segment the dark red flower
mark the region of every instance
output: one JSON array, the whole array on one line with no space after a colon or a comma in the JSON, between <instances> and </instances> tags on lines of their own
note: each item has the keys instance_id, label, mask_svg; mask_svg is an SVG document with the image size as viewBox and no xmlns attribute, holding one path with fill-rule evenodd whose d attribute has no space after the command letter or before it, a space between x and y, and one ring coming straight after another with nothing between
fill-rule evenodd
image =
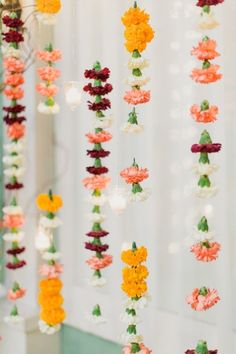
<instances>
[{"instance_id":1,"label":"dark red flower","mask_svg":"<svg viewBox=\"0 0 236 354\"><path fill-rule=\"evenodd\" d=\"M86 242L85 244L85 248L92 251L102 253L100 252L104 252L108 250L109 249L109 245L106 244L102 245L95 245L91 242Z\"/></svg>"},{"instance_id":2,"label":"dark red flower","mask_svg":"<svg viewBox=\"0 0 236 354\"><path fill-rule=\"evenodd\" d=\"M97 175L101 175L107 173L109 172L107 171L109 171L107 167L98 167L90 166L92 167L88 167L86 168L87 172L89 172L91 174Z\"/></svg>"},{"instance_id":3,"label":"dark red flower","mask_svg":"<svg viewBox=\"0 0 236 354\"><path fill-rule=\"evenodd\" d=\"M196 354L196 352L193 348L192 350L188 350L184 353L187 354ZM218 350L209 350L208 353L211 354L217 354L218 352Z\"/></svg>"},{"instance_id":4,"label":"dark red flower","mask_svg":"<svg viewBox=\"0 0 236 354\"><path fill-rule=\"evenodd\" d=\"M109 99L104 98L100 101L102 102L95 103L97 102L91 103L93 102L88 101L88 104L89 110L96 111L101 111L106 110L110 108L111 108L111 103Z\"/></svg>"},{"instance_id":5,"label":"dark red flower","mask_svg":"<svg viewBox=\"0 0 236 354\"><path fill-rule=\"evenodd\" d=\"M191 150L194 153L215 153L220 151L222 146L220 143L215 143L213 144L196 144L192 145Z\"/></svg>"},{"instance_id":6,"label":"dark red flower","mask_svg":"<svg viewBox=\"0 0 236 354\"><path fill-rule=\"evenodd\" d=\"M110 234L108 233L110 232L104 231L106 230L103 230L99 231L91 231L85 235L89 236L87 237L99 238L104 237Z\"/></svg>"},{"instance_id":7,"label":"dark red flower","mask_svg":"<svg viewBox=\"0 0 236 354\"><path fill-rule=\"evenodd\" d=\"M90 70L86 70L84 74L85 78L93 79L96 80L100 80L104 82L109 78L110 74L110 70L107 68L101 69L103 70L98 71L94 69Z\"/></svg>"},{"instance_id":8,"label":"dark red flower","mask_svg":"<svg viewBox=\"0 0 236 354\"><path fill-rule=\"evenodd\" d=\"M11 17L7 15L2 18L3 23L8 27L13 28L17 28L22 27L24 23L21 19L15 18L11 18Z\"/></svg>"},{"instance_id":9,"label":"dark red flower","mask_svg":"<svg viewBox=\"0 0 236 354\"><path fill-rule=\"evenodd\" d=\"M198 3L195 5L202 7L207 6L211 6L220 4L224 2L224 0L198 0Z\"/></svg>"},{"instance_id":10,"label":"dark red flower","mask_svg":"<svg viewBox=\"0 0 236 354\"><path fill-rule=\"evenodd\" d=\"M25 186L21 183L17 182L13 183L9 183L5 185L5 188L9 190L17 190L22 188Z\"/></svg>"},{"instance_id":11,"label":"dark red flower","mask_svg":"<svg viewBox=\"0 0 236 354\"><path fill-rule=\"evenodd\" d=\"M102 149L100 150L87 150L87 155L91 157L92 158L104 158L108 156L109 156L110 152Z\"/></svg>"},{"instance_id":12,"label":"dark red flower","mask_svg":"<svg viewBox=\"0 0 236 354\"><path fill-rule=\"evenodd\" d=\"M13 125L11 124L17 123L21 124L22 122L26 120L26 118L22 116L23 117L18 117L12 118L8 115L3 118L4 122L8 125Z\"/></svg>"},{"instance_id":13,"label":"dark red flower","mask_svg":"<svg viewBox=\"0 0 236 354\"><path fill-rule=\"evenodd\" d=\"M108 83L103 86L92 86L92 84L90 83L83 88L83 89L85 92L89 92L90 95L95 96L97 95L102 96L107 94L111 92L113 89L112 85Z\"/></svg>"},{"instance_id":14,"label":"dark red flower","mask_svg":"<svg viewBox=\"0 0 236 354\"><path fill-rule=\"evenodd\" d=\"M19 269L25 266L26 264L27 263L23 260L16 263L13 263L9 262L6 264L6 268L13 270Z\"/></svg>"},{"instance_id":15,"label":"dark red flower","mask_svg":"<svg viewBox=\"0 0 236 354\"><path fill-rule=\"evenodd\" d=\"M23 253L25 251L25 247L21 247L23 248L19 248L11 249L7 250L7 254L15 256L16 255Z\"/></svg>"},{"instance_id":16,"label":"dark red flower","mask_svg":"<svg viewBox=\"0 0 236 354\"><path fill-rule=\"evenodd\" d=\"M14 114L23 112L25 110L25 106L17 104L18 105L13 106L3 107L3 110L9 113L13 113Z\"/></svg>"},{"instance_id":17,"label":"dark red flower","mask_svg":"<svg viewBox=\"0 0 236 354\"><path fill-rule=\"evenodd\" d=\"M2 33L3 39L5 42L10 43L19 43L24 41L24 39L23 35L19 32L12 30L8 31L10 32Z\"/></svg>"}]
</instances>

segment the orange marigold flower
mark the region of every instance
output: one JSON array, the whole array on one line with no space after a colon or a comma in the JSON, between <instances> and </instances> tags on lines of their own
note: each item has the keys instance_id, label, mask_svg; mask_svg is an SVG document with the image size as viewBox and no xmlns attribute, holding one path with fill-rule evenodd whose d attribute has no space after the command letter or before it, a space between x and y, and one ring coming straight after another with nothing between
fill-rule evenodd
<instances>
[{"instance_id":1,"label":"orange marigold flower","mask_svg":"<svg viewBox=\"0 0 236 354\"><path fill-rule=\"evenodd\" d=\"M146 168L140 168L137 166L132 166L121 171L120 176L124 179L126 183L131 184L135 183L139 183L148 178L149 176L148 169Z\"/></svg>"},{"instance_id":2,"label":"orange marigold flower","mask_svg":"<svg viewBox=\"0 0 236 354\"><path fill-rule=\"evenodd\" d=\"M95 175L97 176L89 177L88 177L83 180L83 184L85 188L95 190L101 190L107 188L108 184L110 183L111 179L110 177L101 176L99 175Z\"/></svg>"},{"instance_id":3,"label":"orange marigold flower","mask_svg":"<svg viewBox=\"0 0 236 354\"><path fill-rule=\"evenodd\" d=\"M197 68L193 69L191 76L191 77L194 81L198 83L207 84L215 82L221 79L222 78L222 74L218 73L218 71L220 68L220 66L211 64L208 69L201 69Z\"/></svg>"},{"instance_id":4,"label":"orange marigold flower","mask_svg":"<svg viewBox=\"0 0 236 354\"><path fill-rule=\"evenodd\" d=\"M143 10L142 10L138 7L130 7L128 11L125 12L122 18L122 24L123 22L124 26L137 25L144 22L145 23L147 23L149 20L150 16Z\"/></svg>"},{"instance_id":5,"label":"orange marigold flower","mask_svg":"<svg viewBox=\"0 0 236 354\"><path fill-rule=\"evenodd\" d=\"M124 282L122 285L122 290L126 293L128 297L135 298L137 297L138 298L142 297L147 291L147 283L145 282L137 282L139 283L133 282Z\"/></svg>"},{"instance_id":6,"label":"orange marigold flower","mask_svg":"<svg viewBox=\"0 0 236 354\"><path fill-rule=\"evenodd\" d=\"M151 42L154 37L154 32L152 28L149 24L145 23L141 23L137 25L132 25L126 28L125 33L126 42L125 45L128 51L132 53L133 51L138 50L140 54L143 50L145 50L148 43Z\"/></svg>"},{"instance_id":7,"label":"orange marigold flower","mask_svg":"<svg viewBox=\"0 0 236 354\"><path fill-rule=\"evenodd\" d=\"M38 302L41 307L46 310L46 309L49 310L53 308L60 308L62 305L64 301L63 297L59 294L53 295L54 296L43 293L45 292L40 292L39 295Z\"/></svg>"},{"instance_id":8,"label":"orange marigold flower","mask_svg":"<svg viewBox=\"0 0 236 354\"><path fill-rule=\"evenodd\" d=\"M193 119L198 122L201 123L210 123L216 121L219 110L217 106L210 106L209 109L205 110L201 110L201 108L199 105L195 104L190 108L190 112Z\"/></svg>"},{"instance_id":9,"label":"orange marigold flower","mask_svg":"<svg viewBox=\"0 0 236 354\"><path fill-rule=\"evenodd\" d=\"M203 243L199 243L192 246L191 248L191 252L195 254L195 256L198 261L207 262L215 261L218 257L221 247L222 246L218 243L216 242L212 242L205 245Z\"/></svg>"},{"instance_id":10,"label":"orange marigold flower","mask_svg":"<svg viewBox=\"0 0 236 354\"><path fill-rule=\"evenodd\" d=\"M59 12L61 8L61 1L59 0L37 0L36 3L37 12L38 11L44 13L51 14L55 14Z\"/></svg>"},{"instance_id":11,"label":"orange marigold flower","mask_svg":"<svg viewBox=\"0 0 236 354\"><path fill-rule=\"evenodd\" d=\"M40 314L40 317L43 321L52 326L55 326L62 323L64 320L66 316L65 311L61 308L52 309L54 308L50 309L43 309Z\"/></svg>"},{"instance_id":12,"label":"orange marigold flower","mask_svg":"<svg viewBox=\"0 0 236 354\"><path fill-rule=\"evenodd\" d=\"M147 278L149 274L147 267L143 265L138 265L137 267L129 268L127 267L123 268L123 279L125 283L128 282L140 282Z\"/></svg>"},{"instance_id":13,"label":"orange marigold flower","mask_svg":"<svg viewBox=\"0 0 236 354\"><path fill-rule=\"evenodd\" d=\"M126 250L122 252L121 257L122 261L130 266L132 266L136 267L141 264L141 263L146 261L147 257L147 250L143 245L135 250Z\"/></svg>"},{"instance_id":14,"label":"orange marigold flower","mask_svg":"<svg viewBox=\"0 0 236 354\"><path fill-rule=\"evenodd\" d=\"M53 194L52 195L46 194L40 194L37 198L36 203L39 209L50 213L54 213L58 211L63 205L63 203L62 199L59 195Z\"/></svg>"},{"instance_id":15,"label":"orange marigold flower","mask_svg":"<svg viewBox=\"0 0 236 354\"><path fill-rule=\"evenodd\" d=\"M191 50L191 54L195 56L200 60L211 60L221 55L216 51L216 48L217 44L215 40L208 39L206 40L203 39L201 42L199 42L197 47L194 47L192 51Z\"/></svg>"},{"instance_id":16,"label":"orange marigold flower","mask_svg":"<svg viewBox=\"0 0 236 354\"><path fill-rule=\"evenodd\" d=\"M140 90L130 90L132 91L127 91L125 94L124 99L128 104L135 105L147 103L150 101L150 91Z\"/></svg>"},{"instance_id":17,"label":"orange marigold flower","mask_svg":"<svg viewBox=\"0 0 236 354\"><path fill-rule=\"evenodd\" d=\"M62 281L58 278L54 278L56 279L44 279L40 280L39 285L40 290L46 295L46 294L49 296L57 295L60 291L62 287Z\"/></svg>"}]
</instances>

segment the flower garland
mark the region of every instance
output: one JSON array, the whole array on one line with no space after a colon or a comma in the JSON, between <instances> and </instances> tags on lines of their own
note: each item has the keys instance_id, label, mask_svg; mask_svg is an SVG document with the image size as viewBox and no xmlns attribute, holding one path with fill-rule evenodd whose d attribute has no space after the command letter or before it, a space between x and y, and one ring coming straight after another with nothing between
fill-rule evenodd
<instances>
[{"instance_id":1,"label":"flower garland","mask_svg":"<svg viewBox=\"0 0 236 354\"><path fill-rule=\"evenodd\" d=\"M54 25L56 22L56 14L60 11L61 7L61 0L36 0L36 7L37 13L38 11L37 17L39 21L46 25Z\"/></svg>"},{"instance_id":2,"label":"flower garland","mask_svg":"<svg viewBox=\"0 0 236 354\"><path fill-rule=\"evenodd\" d=\"M148 349L143 343L143 339L142 335L137 334L137 325L140 321L138 315L138 311L147 305L147 285L146 280L149 274L147 267L143 264L147 259L147 250L144 246L137 248L135 241L130 249L126 249L122 252L121 257L122 261L127 265L123 270L123 278L122 289L128 297L128 299L125 303L125 312L120 319L128 325L126 332L122 335L124 342L128 344L123 349L123 354L130 354L134 353L147 354L151 354L152 350Z\"/></svg>"},{"instance_id":3,"label":"flower garland","mask_svg":"<svg viewBox=\"0 0 236 354\"><path fill-rule=\"evenodd\" d=\"M125 27L124 35L126 40L125 45L128 52L133 53L128 63L128 68L132 73L131 77L128 78L126 82L131 89L125 93L124 100L130 105L134 106L133 110L129 114L129 118L122 128L123 132L134 133L138 133L143 130L143 126L138 123L136 108L137 105L148 103L151 97L150 91L144 90L143 87L150 81L149 77L144 77L142 71L145 68L149 65L148 61L142 57L141 53L146 49L148 43L150 43L154 37L154 32L149 23L150 16L143 10L140 9L137 5L137 1L135 1L133 7L126 11L122 18L122 22Z\"/></svg>"},{"instance_id":4,"label":"flower garland","mask_svg":"<svg viewBox=\"0 0 236 354\"><path fill-rule=\"evenodd\" d=\"M132 167L126 168L120 172L120 175L127 184L131 184L132 186L132 190L129 196L130 201L144 201L148 198L150 194L148 189L143 189L140 184L142 182L149 177L149 173L147 168L140 168L134 159Z\"/></svg>"},{"instance_id":5,"label":"flower garland","mask_svg":"<svg viewBox=\"0 0 236 354\"><path fill-rule=\"evenodd\" d=\"M38 300L41 309L39 325L40 332L50 335L53 334L60 330L61 324L64 320L66 315L64 310L62 307L64 300L61 294L61 290L63 285L60 277L63 271L63 265L59 262L60 258L60 253L57 251L53 231L61 225L61 220L56 215L57 211L63 206L63 202L60 196L53 194L51 189L48 194L43 194L39 195L36 201L38 208L45 213L45 214L40 217L39 226L40 230L48 240L48 247L42 251L42 258L46 262L39 267L39 274L45 278L40 280L39 285L40 290Z\"/></svg>"},{"instance_id":6,"label":"flower garland","mask_svg":"<svg viewBox=\"0 0 236 354\"><path fill-rule=\"evenodd\" d=\"M93 275L90 284L93 286L105 286L106 280L102 274L102 270L106 268L112 264L113 258L110 254L106 253L110 245L102 243L102 239L110 234L102 228L102 224L107 217L101 213L101 208L107 200L102 191L107 187L112 178L105 176L109 171L107 167L103 166L102 159L109 156L110 152L103 149L102 144L112 140L112 135L104 128L109 128L112 121L111 117L106 117L104 112L112 107L109 98L103 97L110 93L113 89L112 85L106 82L110 76L110 71L107 67L102 69L100 62L96 62L91 70L86 70L84 74L86 79L94 80L93 83L89 83L84 87L84 91L89 93L94 100L88 102L88 108L95 113L95 118L93 124L95 131L92 133L85 134L89 143L93 144L93 149L87 151L88 156L94 159L94 164L86 169L92 176L84 179L83 184L85 188L93 191L89 201L93 206L92 212L88 215L88 219L93 223L92 230L85 235L93 240L85 243L85 248L96 253L86 261L87 265L92 269ZM102 316L100 306L96 305L93 309L92 314L88 316L91 321L95 323L106 322Z\"/></svg>"},{"instance_id":7,"label":"flower garland","mask_svg":"<svg viewBox=\"0 0 236 354\"><path fill-rule=\"evenodd\" d=\"M197 344L196 349L192 349L191 351L191 349L186 351L185 354L217 354L218 352L218 350L208 350L207 342L205 341L200 340Z\"/></svg>"},{"instance_id":8,"label":"flower garland","mask_svg":"<svg viewBox=\"0 0 236 354\"><path fill-rule=\"evenodd\" d=\"M10 205L4 207L3 212L4 216L3 221L3 226L7 231L3 236L4 241L12 246L6 252L11 259L6 263L6 268L15 272L26 265L26 261L21 258L22 252L23 254L26 248L20 245L25 235L22 230L25 220L22 207L18 203L17 191L23 188L23 184L21 178L25 172L24 163L24 145L22 141L25 135L25 127L24 123L26 119L23 113L26 107L18 103L24 96L24 91L22 87L24 83L24 76L25 64L21 57L22 55L20 45L24 40L23 31L23 21L19 18L15 12L10 12L9 15L5 15L2 19L3 24L7 27L7 32L2 32L2 37L4 45L2 46L4 74L4 82L5 86L4 93L6 99L10 101L9 106L4 106L3 108L5 115L3 119L7 127L7 136L10 140L10 143L4 145L5 155L2 160L5 166L4 174L7 179L5 186L6 189L12 192ZM24 320L19 314L17 305L17 301L25 296L26 290L15 280L7 294L7 299L15 303L11 311L10 316L5 317L6 323L18 323Z\"/></svg>"},{"instance_id":9,"label":"flower garland","mask_svg":"<svg viewBox=\"0 0 236 354\"><path fill-rule=\"evenodd\" d=\"M43 82L36 85L36 90L41 96L45 97L45 102L40 102L37 108L40 113L50 115L54 115L60 112L60 106L56 103L54 98L58 92L58 88L55 84L55 82L60 76L60 71L54 67L55 62L61 59L61 52L58 50L53 48L53 46L50 42L45 48L45 50L36 52L36 55L38 59L45 62L46 66L38 69L38 74L40 78Z\"/></svg>"},{"instance_id":10,"label":"flower garland","mask_svg":"<svg viewBox=\"0 0 236 354\"><path fill-rule=\"evenodd\" d=\"M200 19L199 28L203 30L209 30L214 29L219 26L219 24L215 18L214 13L212 9L212 6L215 6L220 4L224 2L224 0L198 0L196 6L201 7L201 15Z\"/></svg>"}]
</instances>

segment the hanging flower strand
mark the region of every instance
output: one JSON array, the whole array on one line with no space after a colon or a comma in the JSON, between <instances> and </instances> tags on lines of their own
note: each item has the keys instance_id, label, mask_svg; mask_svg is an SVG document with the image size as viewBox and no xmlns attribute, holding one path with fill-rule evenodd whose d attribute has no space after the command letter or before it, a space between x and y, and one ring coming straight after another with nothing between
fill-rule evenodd
<instances>
[{"instance_id":1,"label":"hanging flower strand","mask_svg":"<svg viewBox=\"0 0 236 354\"><path fill-rule=\"evenodd\" d=\"M88 142L93 145L93 149L87 151L88 156L94 160L94 164L86 168L87 172L93 176L83 179L83 186L93 192L89 201L93 205L92 212L88 215L88 219L93 223L92 229L86 236L93 240L85 243L85 248L96 254L86 261L87 265L92 269L93 275L90 284L93 286L102 286L106 284L106 279L103 277L102 270L112 265L113 257L109 254L105 252L109 249L109 245L102 242L103 238L109 235L109 232L103 229L102 224L106 218L106 215L102 214L101 208L106 200L102 190L106 189L112 178L105 176L109 171L107 167L103 166L102 159L109 156L110 152L103 149L102 144L111 141L112 135L104 128L109 128L112 122L111 116L107 117L104 112L111 108L111 103L109 99L103 96L108 95L113 89L112 85L107 82L110 75L110 71L107 67L102 69L100 62L96 62L91 70L86 70L84 74L85 78L93 80L93 83L89 83L84 87L84 91L89 93L93 100L88 102L88 108L95 113L95 117L93 124L95 132L86 134ZM94 306L91 314L87 318L94 323L103 323L105 320L102 315L100 306L98 304Z\"/></svg>"},{"instance_id":2,"label":"hanging flower strand","mask_svg":"<svg viewBox=\"0 0 236 354\"><path fill-rule=\"evenodd\" d=\"M122 289L129 299L125 303L125 312L120 319L128 325L126 332L121 336L126 345L123 349L123 354L130 354L134 353L147 354L151 354L152 350L148 349L143 343L143 339L142 335L137 334L137 325L140 321L138 311L144 307L147 303L147 285L146 280L149 274L147 267L142 263L146 262L147 256L147 250L144 246L137 248L135 241L132 245L132 249L126 249L122 252L121 257L122 261L127 265L123 270L123 278Z\"/></svg>"},{"instance_id":3,"label":"hanging flower strand","mask_svg":"<svg viewBox=\"0 0 236 354\"><path fill-rule=\"evenodd\" d=\"M60 109L59 105L55 101L55 97L58 92L58 88L55 84L55 82L60 76L60 71L54 67L55 62L61 59L61 52L58 50L53 48L53 46L50 42L45 48L42 52L41 50L36 53L38 59L45 62L46 66L38 69L38 74L40 78L43 82L36 85L36 90L41 96L45 97L45 101L39 103L38 107L38 111L43 114L52 115L59 113Z\"/></svg>"},{"instance_id":4,"label":"hanging flower strand","mask_svg":"<svg viewBox=\"0 0 236 354\"><path fill-rule=\"evenodd\" d=\"M9 105L2 108L5 114L3 119L7 127L7 136L10 142L4 145L5 154L3 158L4 167L4 174L7 181L5 185L6 189L12 192L10 204L3 208L3 227L6 231L3 236L4 241L11 246L6 250L9 259L6 264L6 268L15 272L26 265L26 261L22 259L22 255L26 249L21 244L25 234L22 230L25 222L25 219L22 207L18 203L18 198L17 191L23 188L22 177L25 171L24 164L24 154L23 156L24 146L22 142L25 135L25 127L24 122L27 120L23 114L25 107L18 102L24 98L24 91L22 87L24 83L24 76L25 64L22 59L21 44L24 40L23 29L24 24L15 12L11 12L7 15L3 16L2 21L7 29L2 35L3 47L2 45L4 76L4 95L8 101L10 101ZM9 316L5 317L5 322L16 324L24 320L20 315L18 308L18 301L24 297L26 293L26 289L22 287L18 281L14 281L7 294L8 300L14 303Z\"/></svg>"},{"instance_id":5,"label":"hanging flower strand","mask_svg":"<svg viewBox=\"0 0 236 354\"><path fill-rule=\"evenodd\" d=\"M60 258L60 254L56 247L56 243L54 239L54 230L61 225L61 220L56 215L59 209L63 206L63 202L60 196L53 194L51 189L48 194L40 194L36 201L38 208L45 214L41 216L39 224L40 232L43 233L47 240L46 247L41 247L42 257L45 262L39 267L39 273L43 278L39 283L39 295L38 300L41 308L39 326L40 332L50 335L55 333L60 330L61 324L64 320L66 315L64 310L62 307L64 300L61 294L61 290L63 285L60 277L63 271L63 265L59 262Z\"/></svg>"},{"instance_id":6,"label":"hanging flower strand","mask_svg":"<svg viewBox=\"0 0 236 354\"><path fill-rule=\"evenodd\" d=\"M217 304L220 300L220 298L218 294L218 291L214 289L210 289L205 287L203 287L199 289L194 289L191 295L187 297L186 302L187 300L187 304L189 304L193 310L198 311L204 311L208 310Z\"/></svg>"},{"instance_id":7,"label":"hanging flower strand","mask_svg":"<svg viewBox=\"0 0 236 354\"><path fill-rule=\"evenodd\" d=\"M207 342L202 340L199 340L197 344L196 349L190 349L185 352L185 354L217 354L218 352L218 350L209 350L207 344Z\"/></svg>"},{"instance_id":8,"label":"hanging flower strand","mask_svg":"<svg viewBox=\"0 0 236 354\"><path fill-rule=\"evenodd\" d=\"M142 10L137 6L137 2L135 1L133 6L123 15L122 22L125 27L124 35L126 40L125 45L128 52L132 53L132 56L128 63L128 68L131 70L132 74L127 80L127 84L131 89L125 93L124 100L130 105L134 106L133 110L129 114L129 119L122 128L123 131L131 133L138 133L143 130L143 126L138 124L138 115L135 107L138 105L148 103L150 100L150 91L142 89L149 81L149 77L143 76L142 70L148 66L148 61L142 58L141 54L146 48L148 43L152 41L154 37L154 32L149 23L150 16L143 10Z\"/></svg>"}]
</instances>

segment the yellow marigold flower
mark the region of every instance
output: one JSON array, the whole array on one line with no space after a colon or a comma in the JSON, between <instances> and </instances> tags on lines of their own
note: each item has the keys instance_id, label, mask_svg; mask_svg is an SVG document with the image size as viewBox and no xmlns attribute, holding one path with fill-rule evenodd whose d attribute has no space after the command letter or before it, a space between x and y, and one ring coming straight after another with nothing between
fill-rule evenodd
<instances>
[{"instance_id":1,"label":"yellow marigold flower","mask_svg":"<svg viewBox=\"0 0 236 354\"><path fill-rule=\"evenodd\" d=\"M136 267L141 264L141 263L146 261L147 257L147 250L144 246L140 247L135 250L127 250L122 252L121 257L122 261L130 266Z\"/></svg>"},{"instance_id":2,"label":"yellow marigold flower","mask_svg":"<svg viewBox=\"0 0 236 354\"><path fill-rule=\"evenodd\" d=\"M123 281L126 282L141 282L148 277L149 272L146 266L140 265L141 266L130 268L127 267L123 269Z\"/></svg>"},{"instance_id":3,"label":"yellow marigold flower","mask_svg":"<svg viewBox=\"0 0 236 354\"><path fill-rule=\"evenodd\" d=\"M63 297L59 294L53 296L51 295L45 294L44 292L40 292L38 300L38 302L40 305L44 310L48 309L52 309L59 308L61 307L64 301Z\"/></svg>"},{"instance_id":4,"label":"yellow marigold flower","mask_svg":"<svg viewBox=\"0 0 236 354\"><path fill-rule=\"evenodd\" d=\"M43 321L52 326L55 326L62 323L64 320L66 316L65 312L62 308L59 308L55 309L43 309L41 312L40 317Z\"/></svg>"},{"instance_id":5,"label":"yellow marigold flower","mask_svg":"<svg viewBox=\"0 0 236 354\"><path fill-rule=\"evenodd\" d=\"M134 52L132 51L137 50L141 53L146 47L147 43L151 42L154 37L154 32L152 28L149 24L145 23L142 23L138 25L132 25L126 28L125 33L126 42L125 45L127 49L130 52Z\"/></svg>"},{"instance_id":6,"label":"yellow marigold flower","mask_svg":"<svg viewBox=\"0 0 236 354\"><path fill-rule=\"evenodd\" d=\"M44 279L40 280L39 285L40 290L46 295L50 296L57 295L60 291L62 288L62 282L61 280L57 278L52 278L54 279Z\"/></svg>"},{"instance_id":7,"label":"yellow marigold flower","mask_svg":"<svg viewBox=\"0 0 236 354\"><path fill-rule=\"evenodd\" d=\"M139 283L133 282L124 282L122 285L122 289L128 296L129 297L133 298L137 297L139 298L143 296L147 291L147 283L145 282L137 282Z\"/></svg>"},{"instance_id":8,"label":"yellow marigold flower","mask_svg":"<svg viewBox=\"0 0 236 354\"><path fill-rule=\"evenodd\" d=\"M36 202L38 207L38 208L49 213L54 213L58 211L63 205L63 203L62 198L58 195L52 194L51 196L47 194L40 194L37 198Z\"/></svg>"},{"instance_id":9,"label":"yellow marigold flower","mask_svg":"<svg viewBox=\"0 0 236 354\"><path fill-rule=\"evenodd\" d=\"M42 12L40 13L54 14L58 13L60 11L61 7L61 1L59 0L36 0L36 7L37 11Z\"/></svg>"},{"instance_id":10,"label":"yellow marigold flower","mask_svg":"<svg viewBox=\"0 0 236 354\"><path fill-rule=\"evenodd\" d=\"M137 25L144 22L147 23L149 20L150 16L143 10L142 11L139 7L133 8L135 7L131 7L128 11L125 12L122 18L122 22L125 26L129 26L133 24L136 25Z\"/></svg>"}]
</instances>

